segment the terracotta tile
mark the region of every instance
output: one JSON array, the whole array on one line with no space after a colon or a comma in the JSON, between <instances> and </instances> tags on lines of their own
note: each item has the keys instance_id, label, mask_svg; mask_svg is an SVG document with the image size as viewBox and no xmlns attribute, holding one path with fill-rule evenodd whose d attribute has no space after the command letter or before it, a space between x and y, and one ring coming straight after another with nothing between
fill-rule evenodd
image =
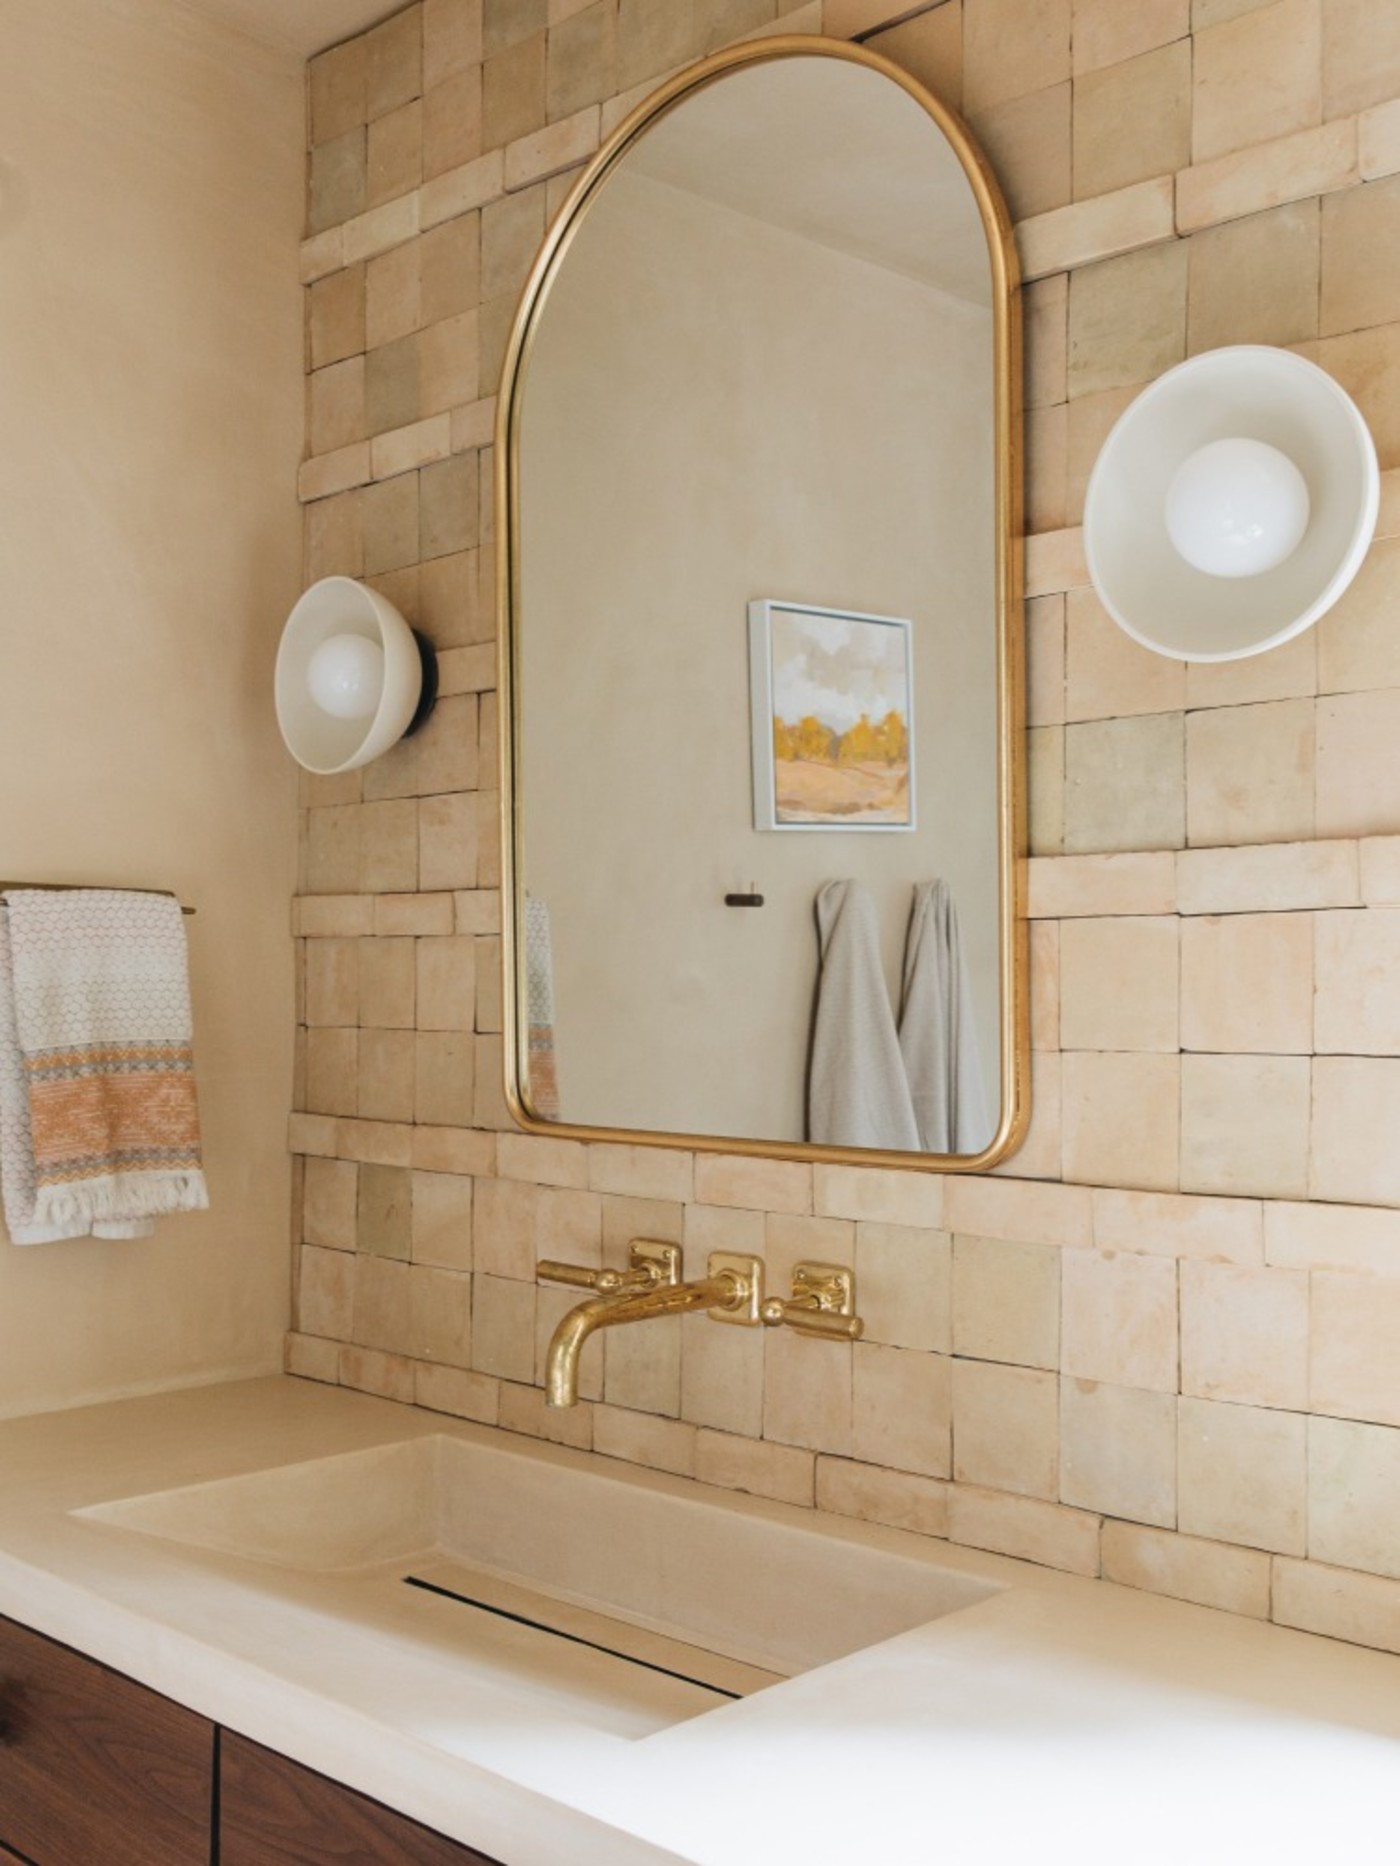
<instances>
[{"instance_id":1,"label":"terracotta tile","mask_svg":"<svg viewBox=\"0 0 1400 1866\"><path fill-rule=\"evenodd\" d=\"M1309 1509L1308 1556L1313 1560L1400 1580L1400 1433L1388 1426L1314 1417L1308 1424Z\"/></svg>"},{"instance_id":2,"label":"terracotta tile","mask_svg":"<svg viewBox=\"0 0 1400 1866\"><path fill-rule=\"evenodd\" d=\"M1115 1053L1066 1053L1062 1058L1063 1171L1066 1179L1086 1184L1127 1186L1147 1190L1176 1191L1179 1184L1178 1157L1182 1061L1175 1055Z\"/></svg>"},{"instance_id":3,"label":"terracotta tile","mask_svg":"<svg viewBox=\"0 0 1400 1866\"><path fill-rule=\"evenodd\" d=\"M1317 834L1327 837L1386 834L1400 827L1400 766L1392 753L1400 727L1400 689L1319 699L1317 705Z\"/></svg>"},{"instance_id":4,"label":"terracotta tile","mask_svg":"<svg viewBox=\"0 0 1400 1866\"><path fill-rule=\"evenodd\" d=\"M1196 31L1194 42L1193 157L1201 162L1317 125L1321 120L1321 0L1277 0L1236 19Z\"/></svg>"},{"instance_id":5,"label":"terracotta tile","mask_svg":"<svg viewBox=\"0 0 1400 1866\"><path fill-rule=\"evenodd\" d=\"M1071 0L1046 0L1030 16L1017 0L964 0L964 107L970 115L1005 100L1039 91L1069 79L1071 72Z\"/></svg>"},{"instance_id":6,"label":"terracotta tile","mask_svg":"<svg viewBox=\"0 0 1400 1866\"><path fill-rule=\"evenodd\" d=\"M1346 1202L1400 1205L1400 1157L1391 1148L1375 1146L1375 1134L1390 1132L1390 1125L1400 1114L1400 1061L1390 1058L1319 1057L1314 1064L1314 1109L1311 1169L1307 1193L1312 1197Z\"/></svg>"},{"instance_id":7,"label":"terracotta tile","mask_svg":"<svg viewBox=\"0 0 1400 1866\"><path fill-rule=\"evenodd\" d=\"M821 1455L816 1464L816 1504L820 1510L939 1538L946 1536L948 1517L948 1486L942 1481Z\"/></svg>"},{"instance_id":8,"label":"terracotta tile","mask_svg":"<svg viewBox=\"0 0 1400 1866\"><path fill-rule=\"evenodd\" d=\"M1076 77L1074 89L1073 191L1077 199L1097 196L1186 167L1191 159L1192 61L1190 41L1179 39Z\"/></svg>"},{"instance_id":9,"label":"terracotta tile","mask_svg":"<svg viewBox=\"0 0 1400 1866\"><path fill-rule=\"evenodd\" d=\"M1193 845L1295 840L1313 835L1315 824L1316 721L1314 701L1298 699L1253 706L1224 708L1190 714L1186 728L1188 837Z\"/></svg>"},{"instance_id":10,"label":"terracotta tile","mask_svg":"<svg viewBox=\"0 0 1400 1866\"><path fill-rule=\"evenodd\" d=\"M1202 231L1190 243L1188 314L1188 350L1193 354L1230 344L1260 342L1287 346L1317 336L1320 265L1320 220L1317 200L1303 200Z\"/></svg>"},{"instance_id":11,"label":"terracotta tile","mask_svg":"<svg viewBox=\"0 0 1400 1866\"><path fill-rule=\"evenodd\" d=\"M1072 1251L1065 1254L1062 1264L1062 1369L1067 1375L1093 1382L1173 1393L1177 1390L1177 1267L1171 1260L1140 1255Z\"/></svg>"},{"instance_id":12,"label":"terracotta tile","mask_svg":"<svg viewBox=\"0 0 1400 1866\"><path fill-rule=\"evenodd\" d=\"M1194 918L1183 922L1181 939L1182 1049L1195 1051L1309 1054L1313 1046L1313 918L1310 914L1268 914Z\"/></svg>"},{"instance_id":13,"label":"terracotta tile","mask_svg":"<svg viewBox=\"0 0 1400 1866\"><path fill-rule=\"evenodd\" d=\"M1071 398L1111 388L1147 382L1185 357L1188 253L1187 245L1177 242L1108 259L1075 271L1070 280L1068 381Z\"/></svg>"},{"instance_id":14,"label":"terracotta tile","mask_svg":"<svg viewBox=\"0 0 1400 1866\"><path fill-rule=\"evenodd\" d=\"M951 1363L946 1357L862 1342L853 1349L853 1396L851 1436L846 1446L833 1442L819 1447L839 1453L847 1450L859 1460L935 1477L948 1477L951 1467ZM811 1342L802 1345L820 1350L830 1344ZM769 1343L769 1367L771 1380L773 1342ZM773 1436L765 1414L765 1433Z\"/></svg>"},{"instance_id":15,"label":"terracotta tile","mask_svg":"<svg viewBox=\"0 0 1400 1866\"><path fill-rule=\"evenodd\" d=\"M1177 919L1161 918L1080 919L1063 923L1060 946L1060 1042L1066 1050L1108 1050L1176 1052L1179 1046L1178 983L1180 968Z\"/></svg>"},{"instance_id":16,"label":"terracotta tile","mask_svg":"<svg viewBox=\"0 0 1400 1866\"><path fill-rule=\"evenodd\" d=\"M1003 100L978 111L971 119L972 131L991 160L1013 221L1019 222L1064 206L1073 199L1071 135L1071 84L1067 81Z\"/></svg>"},{"instance_id":17,"label":"terracotta tile","mask_svg":"<svg viewBox=\"0 0 1400 1866\"><path fill-rule=\"evenodd\" d=\"M1054 1374L978 1361L956 1361L952 1365L953 1475L957 1481L1057 1501L1059 1497L1059 1443L1058 1380Z\"/></svg>"},{"instance_id":18,"label":"terracotta tile","mask_svg":"<svg viewBox=\"0 0 1400 1866\"><path fill-rule=\"evenodd\" d=\"M1065 1503L1164 1528L1176 1525L1176 1400L1174 1394L1066 1378L1061 1381L1061 1497Z\"/></svg>"},{"instance_id":19,"label":"terracotta tile","mask_svg":"<svg viewBox=\"0 0 1400 1866\"><path fill-rule=\"evenodd\" d=\"M1066 727L1065 847L1068 854L1180 848L1186 840L1185 733L1182 714L1173 712L1130 718L1087 722Z\"/></svg>"},{"instance_id":20,"label":"terracotta tile","mask_svg":"<svg viewBox=\"0 0 1400 1866\"><path fill-rule=\"evenodd\" d=\"M1103 1578L1123 1585L1258 1619L1270 1617L1270 1557L1258 1551L1233 1548L1191 1537L1120 1522L1105 1522L1103 1529Z\"/></svg>"},{"instance_id":21,"label":"terracotta tile","mask_svg":"<svg viewBox=\"0 0 1400 1866\"><path fill-rule=\"evenodd\" d=\"M950 1321L952 1242L947 1233L867 1222L857 1225L854 1268L856 1273L856 1306L865 1323L864 1340L889 1346L946 1353L952 1343Z\"/></svg>"},{"instance_id":22,"label":"terracotta tile","mask_svg":"<svg viewBox=\"0 0 1400 1866\"><path fill-rule=\"evenodd\" d=\"M1181 1277L1182 1391L1195 1397L1258 1406L1303 1409L1307 1404L1309 1283L1304 1272L1183 1261Z\"/></svg>"}]
</instances>

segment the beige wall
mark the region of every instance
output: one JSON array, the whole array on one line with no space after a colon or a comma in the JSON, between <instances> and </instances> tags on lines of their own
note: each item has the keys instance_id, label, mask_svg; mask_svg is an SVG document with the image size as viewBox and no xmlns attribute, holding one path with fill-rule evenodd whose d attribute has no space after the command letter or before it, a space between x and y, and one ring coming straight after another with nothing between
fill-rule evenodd
<instances>
[{"instance_id":1,"label":"beige wall","mask_svg":"<svg viewBox=\"0 0 1400 1866\"><path fill-rule=\"evenodd\" d=\"M302 406L294 247L300 212L301 81L296 67L162 0L4 0L0 93L0 425L6 439L0 531L2 876L171 887L199 911L190 926L197 1065L212 1210L163 1223L150 1241L0 1248L0 1412L20 1412L274 1364L286 1305L284 1106L291 1065L292 976L284 948L294 783L272 725L268 680L279 618L297 588L299 547L292 477Z\"/></svg>"},{"instance_id":2,"label":"beige wall","mask_svg":"<svg viewBox=\"0 0 1400 1866\"><path fill-rule=\"evenodd\" d=\"M990 312L637 173L616 177L572 246L532 350L522 429L522 573L526 886L550 906L556 994L556 1052L564 1117L587 1124L791 1140L805 1138L805 1075L817 964L814 898L825 881L852 876L870 888L881 924L890 998L896 1010L913 883L943 876L959 905L992 1108L998 1060L994 575ZM911 834L760 833L753 828L747 603L762 596L904 617L912 622L919 823ZM756 883L766 902L758 912L726 909L724 894Z\"/></svg>"},{"instance_id":3,"label":"beige wall","mask_svg":"<svg viewBox=\"0 0 1400 1866\"><path fill-rule=\"evenodd\" d=\"M484 43L470 0L435 0L313 67L312 337L327 346L313 379L308 535L317 567L369 571L449 643L450 708L415 750L356 785L307 791L307 1069L296 1138L307 1163L294 1369L734 1485L1382 1645L1400 1646L1400 1155L1400 803L1396 484L1387 478L1382 536L1346 602L1301 642L1243 665L1189 670L1139 651L1106 622L1086 587L1078 528L1086 472L1108 423L1134 392L1187 352L1235 341L1298 344L1357 395L1390 475L1400 468L1399 30L1392 0L1166 0L952 0L886 32L891 0L808 0L785 23L870 37L966 112L1004 179L1028 272L1035 1119L1010 1172L951 1179L534 1140L509 1133L500 1109L493 784L490 613L479 599L491 525L472 503L505 327L532 251L576 164L644 86L725 34L773 23L775 0L598 0L531 31L531 11L488 8ZM778 1286L801 1256L855 1263L868 1332L853 1348L685 1321L615 1331L585 1353L588 1406L547 1415L537 1384L541 1343L569 1294L534 1286L535 1255L619 1260L631 1234L682 1237L693 1269L712 1247L762 1251Z\"/></svg>"}]
</instances>

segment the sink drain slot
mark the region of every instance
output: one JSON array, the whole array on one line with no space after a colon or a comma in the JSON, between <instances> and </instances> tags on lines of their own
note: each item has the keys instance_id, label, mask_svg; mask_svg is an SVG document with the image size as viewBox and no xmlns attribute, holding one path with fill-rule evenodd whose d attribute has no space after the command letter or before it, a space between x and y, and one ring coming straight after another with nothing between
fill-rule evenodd
<instances>
[{"instance_id":1,"label":"sink drain slot","mask_svg":"<svg viewBox=\"0 0 1400 1866\"><path fill-rule=\"evenodd\" d=\"M736 1700L745 1694L717 1684L710 1679L648 1660L614 1645L562 1629L548 1622L417 1576L404 1576L404 1584L424 1592L459 1603L497 1618L606 1655L631 1665L696 1687L728 1700Z\"/></svg>"}]
</instances>

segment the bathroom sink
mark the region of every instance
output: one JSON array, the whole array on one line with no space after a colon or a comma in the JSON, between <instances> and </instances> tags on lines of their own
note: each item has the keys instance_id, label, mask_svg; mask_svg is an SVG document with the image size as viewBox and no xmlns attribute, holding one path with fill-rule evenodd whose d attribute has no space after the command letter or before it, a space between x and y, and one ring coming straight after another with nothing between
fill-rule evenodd
<instances>
[{"instance_id":1,"label":"bathroom sink","mask_svg":"<svg viewBox=\"0 0 1400 1866\"><path fill-rule=\"evenodd\" d=\"M544 1693L566 1717L627 1738L646 1735L964 1607L999 1591L995 1583L838 1532L825 1534L769 1507L645 1473L606 1474L540 1452L442 1433L101 1504L76 1513L91 1524L175 1543L205 1562L260 1573L259 1590L306 1602L344 1621L468 1663L501 1692Z\"/></svg>"}]
</instances>

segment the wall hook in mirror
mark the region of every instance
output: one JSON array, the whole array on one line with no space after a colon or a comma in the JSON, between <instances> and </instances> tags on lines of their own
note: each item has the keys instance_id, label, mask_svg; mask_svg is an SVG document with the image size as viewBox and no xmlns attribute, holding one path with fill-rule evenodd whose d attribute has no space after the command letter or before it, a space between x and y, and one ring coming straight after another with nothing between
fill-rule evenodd
<instances>
[{"instance_id":1,"label":"wall hook in mirror","mask_svg":"<svg viewBox=\"0 0 1400 1866\"><path fill-rule=\"evenodd\" d=\"M284 627L277 658L274 682L277 721L287 748L302 767L321 776L360 768L420 728L431 712L437 697L438 667L432 643L409 626L395 606L365 584L346 576L329 576L312 585L296 603Z\"/></svg>"},{"instance_id":2,"label":"wall hook in mirror","mask_svg":"<svg viewBox=\"0 0 1400 1866\"><path fill-rule=\"evenodd\" d=\"M726 906L740 908L761 908L764 904L765 896L757 891L756 884L751 880L748 891L735 891L725 894L724 901Z\"/></svg>"},{"instance_id":3,"label":"wall hook in mirror","mask_svg":"<svg viewBox=\"0 0 1400 1866\"><path fill-rule=\"evenodd\" d=\"M1346 391L1321 367L1288 351L1263 345L1240 345L1205 352L1164 373L1135 399L1110 432L1091 475L1085 503L1084 542L1090 580L1108 612L1126 633L1153 652L1185 661L1223 661L1259 654L1304 632L1335 604L1359 570L1375 530L1380 500L1376 449L1364 418Z\"/></svg>"}]
</instances>

